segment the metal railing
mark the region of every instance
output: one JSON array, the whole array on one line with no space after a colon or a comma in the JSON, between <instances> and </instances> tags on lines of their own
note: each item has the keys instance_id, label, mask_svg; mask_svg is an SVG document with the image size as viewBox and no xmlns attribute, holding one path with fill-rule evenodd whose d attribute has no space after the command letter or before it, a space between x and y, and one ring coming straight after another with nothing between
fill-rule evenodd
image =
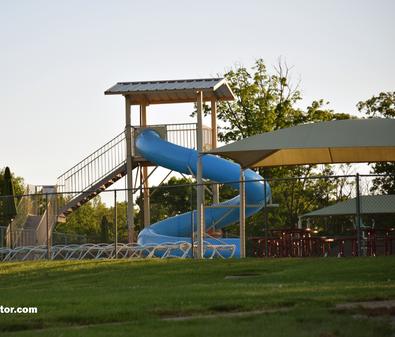
<instances>
[{"instance_id":1,"label":"metal railing","mask_svg":"<svg viewBox=\"0 0 395 337\"><path fill-rule=\"evenodd\" d=\"M125 133L122 132L90 155L85 158L63 174L57 178L57 191L61 193L65 192L86 191L96 183L109 174L125 164L126 156L126 150ZM167 140L175 144L185 147L195 149L197 148L197 123L185 123L182 124L150 125L146 127L165 127L167 134ZM203 148L205 151L211 149L211 128L203 126ZM69 198L72 199L79 193L69 194ZM137 129L138 127L132 127Z\"/></svg>"},{"instance_id":2,"label":"metal railing","mask_svg":"<svg viewBox=\"0 0 395 337\"><path fill-rule=\"evenodd\" d=\"M7 247L16 246L25 241L31 237L31 233L26 234L23 227L27 220L30 215L40 215L39 207L37 198L32 198L31 195L37 193L42 186L27 185L26 188L25 195L22 195L17 207L17 214L9 226L7 226L5 235Z\"/></svg>"},{"instance_id":3,"label":"metal railing","mask_svg":"<svg viewBox=\"0 0 395 337\"><path fill-rule=\"evenodd\" d=\"M27 229L23 229L13 230L12 232L15 239L12 247L17 247L31 245L36 245L37 243L37 233L35 229Z\"/></svg>"},{"instance_id":4,"label":"metal railing","mask_svg":"<svg viewBox=\"0 0 395 337\"><path fill-rule=\"evenodd\" d=\"M97 182L117 168L125 163L126 149L125 136L124 132L122 132L90 155L85 158L63 174L57 178L57 188L58 192L63 192L84 191L93 186ZM68 196L72 198L79 193L77 193Z\"/></svg>"},{"instance_id":5,"label":"metal railing","mask_svg":"<svg viewBox=\"0 0 395 337\"><path fill-rule=\"evenodd\" d=\"M197 123L186 123L184 124L167 124L167 140L172 143L188 148L197 149ZM212 136L211 133L211 128L203 125L203 150L206 151L210 150L212 142L211 141Z\"/></svg>"},{"instance_id":6,"label":"metal railing","mask_svg":"<svg viewBox=\"0 0 395 337\"><path fill-rule=\"evenodd\" d=\"M25 193L26 195L22 196L18 204L17 209L17 215L12 221L11 225L13 229L21 229L24 224L29 214L35 214L35 212L34 203L32 199L29 195L32 194L37 193L37 189L33 186L31 185L27 185Z\"/></svg>"}]
</instances>

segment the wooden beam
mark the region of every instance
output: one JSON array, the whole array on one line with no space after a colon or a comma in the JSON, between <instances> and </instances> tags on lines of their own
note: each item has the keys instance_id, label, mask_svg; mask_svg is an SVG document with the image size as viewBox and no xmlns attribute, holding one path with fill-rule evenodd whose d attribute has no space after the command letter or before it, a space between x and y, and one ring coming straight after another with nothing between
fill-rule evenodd
<instances>
[{"instance_id":1,"label":"wooden beam","mask_svg":"<svg viewBox=\"0 0 395 337\"><path fill-rule=\"evenodd\" d=\"M130 103L131 105L156 104L186 103L196 103L196 96L195 91L187 90L167 90L161 91L141 92L137 92L123 93L123 95L129 97ZM221 101L233 100L233 96L225 97L218 97L214 91L210 90L203 90L203 102L211 102L212 100Z\"/></svg>"}]
</instances>

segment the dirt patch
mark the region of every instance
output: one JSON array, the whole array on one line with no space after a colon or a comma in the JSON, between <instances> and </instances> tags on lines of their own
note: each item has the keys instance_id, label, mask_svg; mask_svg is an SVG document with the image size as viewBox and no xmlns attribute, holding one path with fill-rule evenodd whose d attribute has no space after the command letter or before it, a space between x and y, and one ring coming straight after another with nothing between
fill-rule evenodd
<instances>
[{"instance_id":1,"label":"dirt patch","mask_svg":"<svg viewBox=\"0 0 395 337\"><path fill-rule=\"evenodd\" d=\"M227 275L223 278L226 280L239 279L253 278L261 276L260 274L256 273L237 273L239 274Z\"/></svg>"},{"instance_id":2,"label":"dirt patch","mask_svg":"<svg viewBox=\"0 0 395 337\"><path fill-rule=\"evenodd\" d=\"M395 300L387 300L383 301L373 301L357 302L353 302L338 304L336 305L336 309L355 309L359 308L371 310L381 310L385 309L386 310L394 310L395 308Z\"/></svg>"},{"instance_id":3,"label":"dirt patch","mask_svg":"<svg viewBox=\"0 0 395 337\"><path fill-rule=\"evenodd\" d=\"M239 305L233 304L219 304L215 305L208 307L208 310L211 311L222 313L227 312L239 312L243 311L243 307Z\"/></svg>"},{"instance_id":4,"label":"dirt patch","mask_svg":"<svg viewBox=\"0 0 395 337\"><path fill-rule=\"evenodd\" d=\"M290 308L279 308L275 309L268 309L249 311L227 312L215 313L211 314L199 315L193 315L173 317L166 317L162 318L162 320L167 321L181 321L199 319L212 319L226 317L242 317L254 315L273 313L281 312L285 312L290 310Z\"/></svg>"},{"instance_id":5,"label":"dirt patch","mask_svg":"<svg viewBox=\"0 0 395 337\"><path fill-rule=\"evenodd\" d=\"M375 301L355 302L345 303L336 305L336 310L352 311L356 312L357 310L358 314L352 316L356 319L385 319L389 320L390 324L395 327L395 300L384 300L382 301Z\"/></svg>"}]
</instances>

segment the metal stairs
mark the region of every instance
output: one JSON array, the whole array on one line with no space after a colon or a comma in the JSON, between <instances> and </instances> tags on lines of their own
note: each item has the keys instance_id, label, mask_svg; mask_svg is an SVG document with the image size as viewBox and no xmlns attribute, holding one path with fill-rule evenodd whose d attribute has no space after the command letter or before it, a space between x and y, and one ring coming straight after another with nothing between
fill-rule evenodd
<instances>
[{"instance_id":1,"label":"metal stairs","mask_svg":"<svg viewBox=\"0 0 395 337\"><path fill-rule=\"evenodd\" d=\"M24 229L31 230L36 228L39 224L42 218L42 216L40 215L30 215L30 213L27 217L26 221L23 227Z\"/></svg>"},{"instance_id":2,"label":"metal stairs","mask_svg":"<svg viewBox=\"0 0 395 337\"><path fill-rule=\"evenodd\" d=\"M86 190L79 194L71 200L58 211L58 222L64 222L67 215L68 215L83 205L103 191L112 185L117 181L126 175L126 162L120 166L106 175L101 179Z\"/></svg>"},{"instance_id":3,"label":"metal stairs","mask_svg":"<svg viewBox=\"0 0 395 337\"><path fill-rule=\"evenodd\" d=\"M97 150L60 176L58 177L56 186L58 194L57 207L57 222L64 222L67 216L116 182L126 175L126 139L125 132L122 132ZM187 123L184 124L151 125L149 127L154 129L165 139L173 143L189 148L196 148L196 129L197 127L195 123ZM133 150L133 170L140 164L147 165L153 165L140 156L136 150ZM204 127L204 144L211 144L211 129ZM132 127L132 139L139 134L139 127Z\"/></svg>"},{"instance_id":4,"label":"metal stairs","mask_svg":"<svg viewBox=\"0 0 395 337\"><path fill-rule=\"evenodd\" d=\"M114 138L98 149L60 176L57 178L57 192L59 193L57 211L57 222L64 222L67 216L116 182L126 175L126 155L125 134L122 132Z\"/></svg>"},{"instance_id":5,"label":"metal stairs","mask_svg":"<svg viewBox=\"0 0 395 337\"><path fill-rule=\"evenodd\" d=\"M57 223L66 221L66 217L112 185L126 175L126 143L125 132L122 132L57 178L55 189L43 191L49 187L54 188L54 186L31 186L34 190L29 189L18 205L18 214L11 225L6 228L7 245L11 246L27 244L46 244ZM190 148L196 148L196 123L191 123L181 124L153 125L149 126L157 131L165 139L175 144ZM133 169L140 165L154 166L132 149L133 159ZM203 128L205 144L211 144L211 132L210 128ZM139 127L132 127L132 138L138 134ZM45 211L38 209L46 202ZM41 190L39 194L37 187Z\"/></svg>"}]
</instances>

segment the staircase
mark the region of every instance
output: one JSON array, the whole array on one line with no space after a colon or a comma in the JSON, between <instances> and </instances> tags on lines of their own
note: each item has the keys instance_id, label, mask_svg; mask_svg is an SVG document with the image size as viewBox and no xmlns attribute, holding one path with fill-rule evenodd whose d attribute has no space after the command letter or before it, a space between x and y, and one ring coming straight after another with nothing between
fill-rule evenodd
<instances>
[{"instance_id":1,"label":"staircase","mask_svg":"<svg viewBox=\"0 0 395 337\"><path fill-rule=\"evenodd\" d=\"M103 191L120 179L126 175L126 162L111 172L106 175L100 180L93 184L92 186L78 194L78 195L70 200L59 210L58 219L59 222L62 222L65 217L77 209Z\"/></svg>"},{"instance_id":2,"label":"staircase","mask_svg":"<svg viewBox=\"0 0 395 337\"><path fill-rule=\"evenodd\" d=\"M40 187L38 192L38 186L27 190L26 196L22 197L18 209L17 215L12 224L8 227L6 232L7 246L11 247L29 245L47 245L47 238L51 236L57 222L65 222L67 216L73 212L126 175L126 144L125 133L122 132L97 150L57 178L56 189L56 194L51 191L44 192L44 186ZM196 123L191 123L181 124L153 125L149 126L157 131L161 136L171 142L189 148L196 148ZM204 127L203 132L205 148L209 148L211 141L211 129ZM142 162L153 165L135 153L132 170ZM133 127L132 134L137 136L139 127Z\"/></svg>"},{"instance_id":3,"label":"staircase","mask_svg":"<svg viewBox=\"0 0 395 337\"><path fill-rule=\"evenodd\" d=\"M60 203L58 206L58 222L64 222L68 215L83 205L126 175L126 146L124 131L63 174L57 178L57 192L60 193Z\"/></svg>"},{"instance_id":4,"label":"staircase","mask_svg":"<svg viewBox=\"0 0 395 337\"><path fill-rule=\"evenodd\" d=\"M25 223L23 226L23 231L21 231L21 235L18 237L18 241L15 244L15 246L30 246L35 245L37 241L36 230L42 220L42 216L40 215L28 215Z\"/></svg>"},{"instance_id":5,"label":"staircase","mask_svg":"<svg viewBox=\"0 0 395 337\"><path fill-rule=\"evenodd\" d=\"M126 144L125 133L122 132L90 155L57 178L57 191L62 199L57 201L58 213L57 222L64 222L67 216L126 175ZM194 122L184 124L150 125L149 127L154 129L165 139L173 143L189 148L196 148L197 144L196 137L196 130L197 126ZM211 145L211 128L203 127L203 141L205 149L209 149ZM137 167L139 161L147 161L143 158L138 156L138 153L134 153L133 168ZM138 135L139 131L139 127L132 127L132 138Z\"/></svg>"},{"instance_id":6,"label":"staircase","mask_svg":"<svg viewBox=\"0 0 395 337\"><path fill-rule=\"evenodd\" d=\"M37 226L41 218L41 214L40 216L37 205L37 200L30 196L35 194L36 190L35 186L27 185L25 191L25 195L20 198L17 208L17 214L12 223L7 226L6 235L6 246L11 247L29 245L35 244L35 230L34 226Z\"/></svg>"},{"instance_id":7,"label":"staircase","mask_svg":"<svg viewBox=\"0 0 395 337\"><path fill-rule=\"evenodd\" d=\"M18 206L17 216L8 228L6 234L8 247L39 245L46 245L48 236L49 238L57 222L66 222L66 216L70 214L126 175L126 145L124 132L122 132L97 150L57 178L56 188L46 192L40 186L40 193L36 188L27 190L26 196L23 196ZM136 162L133 168L137 166Z\"/></svg>"}]
</instances>

